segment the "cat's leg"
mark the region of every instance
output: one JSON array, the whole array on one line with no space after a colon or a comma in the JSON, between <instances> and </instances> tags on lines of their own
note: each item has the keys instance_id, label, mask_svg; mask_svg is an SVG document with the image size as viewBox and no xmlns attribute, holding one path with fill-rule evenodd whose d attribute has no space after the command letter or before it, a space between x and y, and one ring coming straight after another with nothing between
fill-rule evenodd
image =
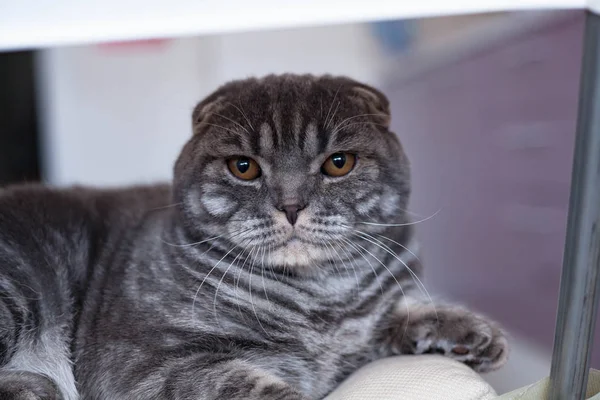
<instances>
[{"instance_id":1,"label":"cat's leg","mask_svg":"<svg viewBox=\"0 0 600 400\"><path fill-rule=\"evenodd\" d=\"M61 298L51 280L42 285L33 274L26 280L27 267L8 269L0 264L0 400L74 400L78 398L70 357L69 340L69 313L60 306Z\"/></svg>"},{"instance_id":2,"label":"cat's leg","mask_svg":"<svg viewBox=\"0 0 600 400\"><path fill-rule=\"evenodd\" d=\"M280 378L262 368L253 365L244 360L230 359L214 355L206 357L201 361L187 362L184 366L180 365L172 369L170 376L162 384L162 389L159 397L177 400L215 400L219 399L238 400L310 400L305 396ZM148 387L148 381L141 386Z\"/></svg>"},{"instance_id":3,"label":"cat's leg","mask_svg":"<svg viewBox=\"0 0 600 400\"><path fill-rule=\"evenodd\" d=\"M465 363L477 371L482 372L494 370L502 366L507 360L509 348L505 335L497 324L462 307L444 304L439 305L429 302L406 298L397 305L391 316L391 320L384 321L383 335L384 351L389 354L416 354L439 353Z\"/></svg>"},{"instance_id":4,"label":"cat's leg","mask_svg":"<svg viewBox=\"0 0 600 400\"><path fill-rule=\"evenodd\" d=\"M0 372L0 400L28 400L51 399L60 399L57 388L51 380L41 375L28 372L18 371L5 371Z\"/></svg>"}]
</instances>

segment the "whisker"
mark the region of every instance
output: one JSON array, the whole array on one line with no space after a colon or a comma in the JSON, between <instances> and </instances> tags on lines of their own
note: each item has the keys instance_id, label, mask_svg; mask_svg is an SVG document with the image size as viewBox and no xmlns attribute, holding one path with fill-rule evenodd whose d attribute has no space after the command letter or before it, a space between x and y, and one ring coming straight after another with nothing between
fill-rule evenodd
<instances>
[{"instance_id":1,"label":"whisker","mask_svg":"<svg viewBox=\"0 0 600 400\"><path fill-rule=\"evenodd\" d=\"M404 290L399 282L395 276L389 269L380 259L370 252L365 248L359 244L355 244L361 248L370 255L381 264L392 277L397 284L402 294L403 298L407 298L406 297ZM408 322L410 318L410 309L407 302L406 306L407 320L407 321L403 335L404 336L405 335L408 328ZM436 314L436 319L437 317L437 312ZM439 323L439 318L438 321Z\"/></svg>"},{"instance_id":2,"label":"whisker","mask_svg":"<svg viewBox=\"0 0 600 400\"><path fill-rule=\"evenodd\" d=\"M200 125L204 124L207 125L222 129L236 135L239 133L233 130L217 124L213 124L205 121L202 121L198 124Z\"/></svg>"},{"instance_id":3,"label":"whisker","mask_svg":"<svg viewBox=\"0 0 600 400\"><path fill-rule=\"evenodd\" d=\"M357 295L359 291L360 293L360 285L358 277L356 268L354 264L354 259L347 251L342 245L341 246L338 239L335 243L338 247L339 246L342 251L346 252L346 254L350 256L347 260L350 260L350 267L351 265L356 280L357 288ZM345 265L344 261L343 261L340 256L340 261Z\"/></svg>"},{"instance_id":4,"label":"whisker","mask_svg":"<svg viewBox=\"0 0 600 400\"><path fill-rule=\"evenodd\" d=\"M394 274L389 269L381 260L367 249L356 242L355 245L362 249L367 253L377 260L386 270L392 277L399 287L403 295L404 295L404 291L401 285Z\"/></svg>"},{"instance_id":5,"label":"whisker","mask_svg":"<svg viewBox=\"0 0 600 400\"><path fill-rule=\"evenodd\" d=\"M240 268L239 272L237 276L237 280L234 284L234 293L236 298L236 302L240 316L245 320L245 318L243 315L240 304L238 294L239 287L239 283L241 278L241 275L247 262L249 258L253 253L256 248L256 246L252 246L250 251L244 260L244 262Z\"/></svg>"},{"instance_id":6,"label":"whisker","mask_svg":"<svg viewBox=\"0 0 600 400\"><path fill-rule=\"evenodd\" d=\"M386 240L390 241L395 244L401 247L414 257L417 261L421 262L421 261L418 256L407 247L396 241L386 236L379 234L376 235Z\"/></svg>"},{"instance_id":7,"label":"whisker","mask_svg":"<svg viewBox=\"0 0 600 400\"><path fill-rule=\"evenodd\" d=\"M271 264L269 264L269 267L270 271L276 281L281 282L277 276L277 274ZM268 251L268 259L271 259L272 248L272 244L269 244ZM285 264L284 266L284 272L285 270Z\"/></svg>"},{"instance_id":8,"label":"whisker","mask_svg":"<svg viewBox=\"0 0 600 400\"><path fill-rule=\"evenodd\" d=\"M259 325L262 329L265 334L270 337L271 336L266 330L262 324L259 317L255 306L253 302L252 289L252 281L253 271L256 260L254 257L250 268L249 281L248 288L249 286L249 293L250 303L254 314L257 321Z\"/></svg>"},{"instance_id":9,"label":"whisker","mask_svg":"<svg viewBox=\"0 0 600 400\"><path fill-rule=\"evenodd\" d=\"M175 247L184 248L188 247L192 247L208 242L212 240L216 240L220 238L228 235L228 233L225 233L220 235L209 238L198 242L183 244L176 244L168 242L162 238L160 239L164 244ZM247 229L240 229L233 232L229 234L229 239L231 239L248 232L252 230L251 228ZM212 246L208 249L212 249Z\"/></svg>"},{"instance_id":10,"label":"whisker","mask_svg":"<svg viewBox=\"0 0 600 400\"><path fill-rule=\"evenodd\" d=\"M340 261L346 272L347 275L348 273L349 275L350 271L343 260L338 251L334 248L332 244L327 242L324 244L328 245L337 256L337 257ZM342 276L341 274L340 272L340 276Z\"/></svg>"},{"instance_id":11,"label":"whisker","mask_svg":"<svg viewBox=\"0 0 600 400\"><path fill-rule=\"evenodd\" d=\"M336 91L336 92L328 110L324 125L324 128L327 129L329 124L329 116L331 112L333 105L334 104L340 89L341 89L342 85L340 85ZM339 103L338 104L339 106Z\"/></svg>"},{"instance_id":12,"label":"whisker","mask_svg":"<svg viewBox=\"0 0 600 400\"><path fill-rule=\"evenodd\" d=\"M401 259L386 245L372 236L362 232L356 231L360 233L358 234L354 233L354 234L371 243L382 249L388 253L398 261L403 264L405 268L409 271L413 279L417 284L417 286L422 293L425 294L433 307L437 319L437 311L433 300L425 286L421 280L415 272ZM365 235L373 238L373 241L364 236L360 235Z\"/></svg>"},{"instance_id":13,"label":"whisker","mask_svg":"<svg viewBox=\"0 0 600 400\"><path fill-rule=\"evenodd\" d=\"M358 221L354 223L361 224L377 226L397 227L402 226L406 226L415 225L426 221L436 216L442 209L440 208L433 214L423 219L416 221L405 223L393 224L389 224L379 223Z\"/></svg>"},{"instance_id":14,"label":"whisker","mask_svg":"<svg viewBox=\"0 0 600 400\"><path fill-rule=\"evenodd\" d=\"M378 123L374 121L361 121L357 122L347 123L346 125L342 126L337 129L336 133L340 131L345 128L356 125L373 125L382 127L386 129L388 128L388 126L384 124ZM372 114L375 115L382 115L380 114Z\"/></svg>"},{"instance_id":15,"label":"whisker","mask_svg":"<svg viewBox=\"0 0 600 400\"><path fill-rule=\"evenodd\" d=\"M404 266L409 272L417 284L418 287L424 291L424 295L426 293L431 301L431 297L427 291L427 290L417 274L401 259L397 255L390 247L373 236L365 232L358 230L352 228L344 225L346 227L358 233L351 233L381 248L388 253L394 257L397 261L401 262ZM404 246L397 242L382 235L378 235L389 240L399 245L409 253L415 257L419 261L420 261L416 255Z\"/></svg>"},{"instance_id":16,"label":"whisker","mask_svg":"<svg viewBox=\"0 0 600 400\"><path fill-rule=\"evenodd\" d=\"M219 117L229 121L235 124L241 128L247 133L250 134L250 132L242 125L238 122L234 120L220 114L214 112L210 113Z\"/></svg>"},{"instance_id":17,"label":"whisker","mask_svg":"<svg viewBox=\"0 0 600 400\"><path fill-rule=\"evenodd\" d=\"M382 296L383 296L384 292L376 270L369 260L366 257L363 252L359 250L357 246L349 239L345 238L341 238L342 242L343 241L355 249L368 264L371 269L380 288Z\"/></svg>"},{"instance_id":18,"label":"whisker","mask_svg":"<svg viewBox=\"0 0 600 400\"><path fill-rule=\"evenodd\" d=\"M341 271L339 269L333 258L333 254L331 253L330 252L328 246L327 248L327 243L325 243L325 247L327 254L327 259L328 261L333 267L340 277L342 277Z\"/></svg>"},{"instance_id":19,"label":"whisker","mask_svg":"<svg viewBox=\"0 0 600 400\"><path fill-rule=\"evenodd\" d=\"M335 109L331 116L330 120L329 120L328 124L329 126L329 123L333 122L333 120L335 116L336 115L338 110L341 103L341 101L338 101ZM327 129L329 127L327 126L326 126ZM332 134L331 136L333 136Z\"/></svg>"},{"instance_id":20,"label":"whisker","mask_svg":"<svg viewBox=\"0 0 600 400\"><path fill-rule=\"evenodd\" d=\"M267 294L264 276L265 265L264 260L266 249L267 248L263 247L262 259L261 264L261 276L262 280L263 290L265 294L265 296L270 308L270 301Z\"/></svg>"},{"instance_id":21,"label":"whisker","mask_svg":"<svg viewBox=\"0 0 600 400\"><path fill-rule=\"evenodd\" d=\"M167 205L154 208L147 210L149 212L156 211L169 208L175 207L179 205L183 204L183 202L179 202L175 203Z\"/></svg>"},{"instance_id":22,"label":"whisker","mask_svg":"<svg viewBox=\"0 0 600 400\"><path fill-rule=\"evenodd\" d=\"M170 246L183 248L187 247L191 247L208 242L208 241L215 240L222 237L226 235L227 234L223 234L221 235L215 236L201 241L192 243L184 244L176 244L168 242L161 238L161 241L165 244Z\"/></svg>"},{"instance_id":23,"label":"whisker","mask_svg":"<svg viewBox=\"0 0 600 400\"><path fill-rule=\"evenodd\" d=\"M342 126L345 122L353 119L356 118L367 116L385 116L385 114L379 113L368 113L366 114L362 114L356 115L346 118L335 126L332 133L333 134L337 133L343 126ZM362 122L357 122L359 123L368 124L372 122L370 121L360 121Z\"/></svg>"},{"instance_id":24,"label":"whisker","mask_svg":"<svg viewBox=\"0 0 600 400\"><path fill-rule=\"evenodd\" d=\"M229 270L244 253L246 250L242 245L242 252L238 253L234 259L229 265L222 275L217 285L213 301L213 314L215 319L221 328L223 327L220 323L218 317L217 319L216 305L219 289L225 277Z\"/></svg>"},{"instance_id":25,"label":"whisker","mask_svg":"<svg viewBox=\"0 0 600 400\"><path fill-rule=\"evenodd\" d=\"M343 267L345 268L346 272L349 272L349 270L342 258L339 252L335 249L331 243L325 242L324 244L332 249L332 250L337 256Z\"/></svg>"},{"instance_id":26,"label":"whisker","mask_svg":"<svg viewBox=\"0 0 600 400\"><path fill-rule=\"evenodd\" d=\"M205 274L205 276L197 290L194 296L192 306L192 313L194 316L194 312L196 299L202 287L206 280L222 261L236 248L240 245L236 245L225 254L210 270L206 276Z\"/></svg>"},{"instance_id":27,"label":"whisker","mask_svg":"<svg viewBox=\"0 0 600 400\"><path fill-rule=\"evenodd\" d=\"M241 106L241 102L239 102L240 106L240 107L237 106L230 102L228 102L226 103L237 109L242 115L252 130L254 130L254 128L251 122L248 118L246 114L244 112Z\"/></svg>"}]
</instances>

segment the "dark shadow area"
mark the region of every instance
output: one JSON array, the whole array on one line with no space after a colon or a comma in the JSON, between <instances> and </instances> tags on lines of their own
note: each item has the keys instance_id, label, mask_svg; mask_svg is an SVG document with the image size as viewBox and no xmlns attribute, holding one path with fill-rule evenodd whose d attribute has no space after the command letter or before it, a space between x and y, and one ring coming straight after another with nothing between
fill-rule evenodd
<instances>
[{"instance_id":1,"label":"dark shadow area","mask_svg":"<svg viewBox=\"0 0 600 400\"><path fill-rule=\"evenodd\" d=\"M38 125L36 108L34 68L34 52L29 51L25 52L0 53L0 186L14 183L36 181L40 179L40 170L38 140Z\"/></svg>"}]
</instances>

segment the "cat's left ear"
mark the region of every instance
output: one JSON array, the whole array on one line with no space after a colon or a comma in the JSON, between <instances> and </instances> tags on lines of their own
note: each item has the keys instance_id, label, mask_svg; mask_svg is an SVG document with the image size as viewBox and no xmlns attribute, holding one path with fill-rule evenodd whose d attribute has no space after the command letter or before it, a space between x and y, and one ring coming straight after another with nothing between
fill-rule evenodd
<instances>
[{"instance_id":1,"label":"cat's left ear","mask_svg":"<svg viewBox=\"0 0 600 400\"><path fill-rule=\"evenodd\" d=\"M389 101L383 93L376 89L367 85L360 84L356 84L351 88L352 92L361 103L366 110L364 113L373 114L369 116L373 119L375 123L389 129L391 118L390 106Z\"/></svg>"}]
</instances>

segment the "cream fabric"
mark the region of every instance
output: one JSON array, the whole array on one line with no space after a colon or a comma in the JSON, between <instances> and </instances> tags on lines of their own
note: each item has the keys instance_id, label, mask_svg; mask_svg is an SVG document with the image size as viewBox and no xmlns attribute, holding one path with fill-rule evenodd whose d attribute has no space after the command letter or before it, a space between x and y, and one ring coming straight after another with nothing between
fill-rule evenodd
<instances>
[{"instance_id":1,"label":"cream fabric","mask_svg":"<svg viewBox=\"0 0 600 400\"><path fill-rule=\"evenodd\" d=\"M544 378L544 379L536 383L503 395L497 398L497 400L546 400L549 386L549 378ZM600 371L592 369L589 374L587 391L585 399L592 400L600 400Z\"/></svg>"},{"instance_id":2,"label":"cream fabric","mask_svg":"<svg viewBox=\"0 0 600 400\"><path fill-rule=\"evenodd\" d=\"M484 381L480 376L465 365L441 356L427 355L418 356L403 356L383 359L363 367L346 380L341 386L328 396L325 400L481 400L496 399L497 395L489 384Z\"/></svg>"}]
</instances>

